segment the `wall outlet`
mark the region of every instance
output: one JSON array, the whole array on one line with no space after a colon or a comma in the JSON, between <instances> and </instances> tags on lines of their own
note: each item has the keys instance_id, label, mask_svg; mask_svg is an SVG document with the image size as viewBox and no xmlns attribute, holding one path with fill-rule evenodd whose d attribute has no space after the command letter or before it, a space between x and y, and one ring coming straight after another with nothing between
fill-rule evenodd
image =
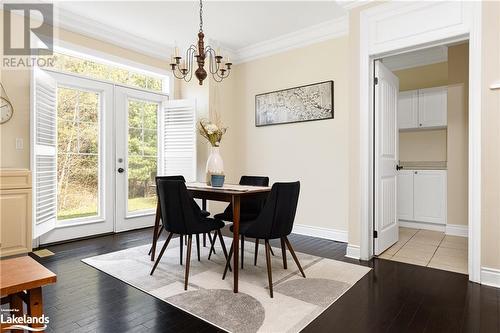
<instances>
[{"instance_id":1,"label":"wall outlet","mask_svg":"<svg viewBox=\"0 0 500 333\"><path fill-rule=\"evenodd\" d=\"M23 141L23 139L21 138L16 138L16 149L21 150L22 150L24 146Z\"/></svg>"}]
</instances>

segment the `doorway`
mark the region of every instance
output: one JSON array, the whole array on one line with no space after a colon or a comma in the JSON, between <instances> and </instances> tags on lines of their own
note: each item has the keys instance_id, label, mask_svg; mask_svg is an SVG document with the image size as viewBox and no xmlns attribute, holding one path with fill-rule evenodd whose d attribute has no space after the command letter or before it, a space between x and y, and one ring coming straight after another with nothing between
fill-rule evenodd
<instances>
[{"instance_id":1,"label":"doorway","mask_svg":"<svg viewBox=\"0 0 500 333\"><path fill-rule=\"evenodd\" d=\"M468 274L468 268L468 130L468 42L459 42L381 58L374 63L375 69L374 141L375 145L374 163L374 229L377 233L374 238L374 254L380 258Z\"/></svg>"}]
</instances>

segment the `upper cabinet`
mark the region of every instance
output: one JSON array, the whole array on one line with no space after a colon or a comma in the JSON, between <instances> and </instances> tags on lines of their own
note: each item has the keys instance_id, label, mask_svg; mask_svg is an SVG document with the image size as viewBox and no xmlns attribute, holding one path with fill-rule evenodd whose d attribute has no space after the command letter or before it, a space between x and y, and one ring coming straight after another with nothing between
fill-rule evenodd
<instances>
[{"instance_id":1,"label":"upper cabinet","mask_svg":"<svg viewBox=\"0 0 500 333\"><path fill-rule=\"evenodd\" d=\"M400 92L398 102L398 121L399 129L418 129L447 127L447 86L437 87Z\"/></svg>"}]
</instances>

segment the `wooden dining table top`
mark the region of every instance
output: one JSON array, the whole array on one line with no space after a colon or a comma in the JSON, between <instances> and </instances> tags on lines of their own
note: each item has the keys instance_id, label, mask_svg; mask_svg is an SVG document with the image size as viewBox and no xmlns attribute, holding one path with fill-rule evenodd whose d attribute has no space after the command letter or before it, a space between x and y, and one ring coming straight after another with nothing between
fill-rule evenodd
<instances>
[{"instance_id":1,"label":"wooden dining table top","mask_svg":"<svg viewBox=\"0 0 500 333\"><path fill-rule=\"evenodd\" d=\"M191 191L200 191L217 193L221 193L235 195L235 194L239 195L259 193L265 193L270 191L272 187L260 186L251 186L235 184L225 184L221 187L217 187L211 186L201 182L187 182L186 185L187 189Z\"/></svg>"}]
</instances>

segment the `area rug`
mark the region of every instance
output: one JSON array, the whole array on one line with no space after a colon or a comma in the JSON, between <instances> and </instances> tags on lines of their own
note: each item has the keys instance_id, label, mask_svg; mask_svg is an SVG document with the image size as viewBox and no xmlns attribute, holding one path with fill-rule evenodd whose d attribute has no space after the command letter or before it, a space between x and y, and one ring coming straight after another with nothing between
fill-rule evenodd
<instances>
[{"instance_id":1,"label":"area rug","mask_svg":"<svg viewBox=\"0 0 500 333\"><path fill-rule=\"evenodd\" d=\"M274 298L270 298L269 293L264 246L260 244L257 266L254 266L254 242L245 242L244 269L240 269L239 282L239 294L232 293L233 276L229 271L225 280L221 280L225 262L220 245L216 247L216 253L208 261L208 248L201 247L201 261L197 261L196 247L193 239L188 291L183 291L184 267L179 265L179 238L174 238L170 243L163 257L153 276L148 275L153 265L148 255L149 245L132 248L84 259L83 262L166 302L229 332L298 332L317 317L347 291L371 269L366 267L296 252L307 278L302 277L289 252L287 250L287 270L283 268L280 248L273 248L272 263ZM164 243L158 243L158 253ZM225 238L226 244L230 244L231 239Z\"/></svg>"}]
</instances>

